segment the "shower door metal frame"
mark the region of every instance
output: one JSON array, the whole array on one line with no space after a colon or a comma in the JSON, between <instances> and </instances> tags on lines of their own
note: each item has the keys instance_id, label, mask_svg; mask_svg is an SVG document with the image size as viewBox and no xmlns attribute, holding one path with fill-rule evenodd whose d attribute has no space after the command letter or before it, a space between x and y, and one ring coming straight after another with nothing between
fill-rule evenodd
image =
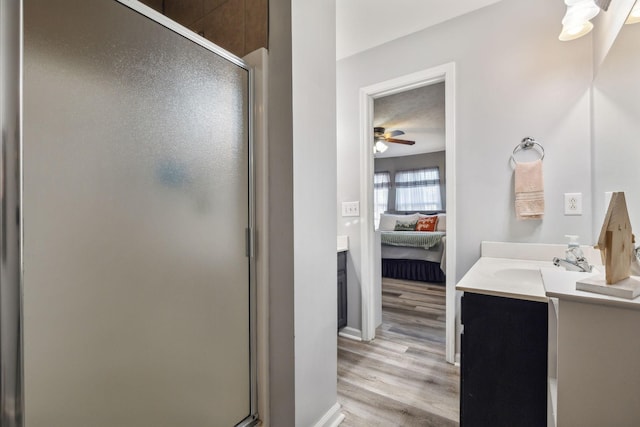
<instances>
[{"instance_id":1,"label":"shower door metal frame","mask_svg":"<svg viewBox=\"0 0 640 427\"><path fill-rule=\"evenodd\" d=\"M21 299L22 267L21 247L22 243L21 228L21 152L22 130L22 76L21 72L22 54L22 0L0 0L0 119L2 143L0 154L0 402L0 427L21 427L23 423L23 401Z\"/></svg>"},{"instance_id":2,"label":"shower door metal frame","mask_svg":"<svg viewBox=\"0 0 640 427\"><path fill-rule=\"evenodd\" d=\"M24 427L24 418L22 316L23 312L22 301L23 270L22 253L22 151L23 135L22 129L23 0L0 0L0 120L1 130L0 167L0 427ZM248 199L247 255L249 259L249 328L250 384L250 414L236 426L243 427L253 425L258 421L257 404L256 270L255 253L255 204L253 126L254 81L253 70L241 59L136 0L114 0L241 68L248 72Z\"/></svg>"}]
</instances>

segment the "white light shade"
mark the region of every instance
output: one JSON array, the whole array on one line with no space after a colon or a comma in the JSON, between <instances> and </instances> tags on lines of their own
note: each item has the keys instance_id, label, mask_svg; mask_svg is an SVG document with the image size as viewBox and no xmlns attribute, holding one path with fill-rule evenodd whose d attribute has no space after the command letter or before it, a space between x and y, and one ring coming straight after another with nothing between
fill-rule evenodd
<instances>
[{"instance_id":1,"label":"white light shade","mask_svg":"<svg viewBox=\"0 0 640 427\"><path fill-rule=\"evenodd\" d=\"M581 24L592 19L597 16L600 10L599 7L592 3L590 4L578 4L573 6L569 6L565 15L562 21L562 25L568 25Z\"/></svg>"},{"instance_id":2,"label":"white light shade","mask_svg":"<svg viewBox=\"0 0 640 427\"><path fill-rule=\"evenodd\" d=\"M594 0L564 0L567 7L566 13L562 20L563 30L559 36L559 40L564 41L574 40L589 33L593 29L593 25L590 20L597 16L600 11Z\"/></svg>"},{"instance_id":3,"label":"white light shade","mask_svg":"<svg viewBox=\"0 0 640 427\"><path fill-rule=\"evenodd\" d=\"M384 153L388 148L389 147L380 140L377 140L374 145L374 153Z\"/></svg>"},{"instance_id":4,"label":"white light shade","mask_svg":"<svg viewBox=\"0 0 640 427\"><path fill-rule=\"evenodd\" d=\"M596 5L595 0L566 0L564 1L567 6L575 6L580 4L595 5Z\"/></svg>"},{"instance_id":5,"label":"white light shade","mask_svg":"<svg viewBox=\"0 0 640 427\"><path fill-rule=\"evenodd\" d=\"M581 24L579 24L568 26L567 25L563 26L562 32L559 36L559 40L564 41L574 40L587 34L593 29L593 25L590 21L586 21Z\"/></svg>"}]
</instances>

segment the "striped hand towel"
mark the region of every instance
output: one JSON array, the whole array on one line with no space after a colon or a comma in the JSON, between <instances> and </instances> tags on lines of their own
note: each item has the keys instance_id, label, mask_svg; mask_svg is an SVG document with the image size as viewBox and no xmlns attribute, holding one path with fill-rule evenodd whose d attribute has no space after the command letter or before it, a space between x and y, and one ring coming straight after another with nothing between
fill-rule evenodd
<instances>
[{"instance_id":1,"label":"striped hand towel","mask_svg":"<svg viewBox=\"0 0 640 427\"><path fill-rule=\"evenodd\" d=\"M515 170L515 205L516 215L518 219L542 219L544 214L544 190L542 168L542 159L531 162L516 163Z\"/></svg>"}]
</instances>

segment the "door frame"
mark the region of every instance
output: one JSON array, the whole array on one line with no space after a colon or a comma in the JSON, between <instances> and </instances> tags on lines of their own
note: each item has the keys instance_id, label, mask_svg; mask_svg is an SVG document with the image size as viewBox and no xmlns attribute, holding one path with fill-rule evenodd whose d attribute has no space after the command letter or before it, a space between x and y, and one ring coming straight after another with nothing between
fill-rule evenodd
<instances>
[{"instance_id":1,"label":"door frame","mask_svg":"<svg viewBox=\"0 0 640 427\"><path fill-rule=\"evenodd\" d=\"M445 127L446 173L445 177L447 199L446 276L446 360L450 363L455 363L456 330L455 326L456 312L456 197L455 168L456 162L455 145L455 63L451 62L361 88L359 93L360 115L360 164L361 176L360 195L362 215L360 229L362 242L361 265L362 337L364 341L374 340L376 326L375 322L376 304L375 269L375 242L373 212L373 190L374 160L371 144L373 140L373 103L374 99L441 82L445 82Z\"/></svg>"}]
</instances>

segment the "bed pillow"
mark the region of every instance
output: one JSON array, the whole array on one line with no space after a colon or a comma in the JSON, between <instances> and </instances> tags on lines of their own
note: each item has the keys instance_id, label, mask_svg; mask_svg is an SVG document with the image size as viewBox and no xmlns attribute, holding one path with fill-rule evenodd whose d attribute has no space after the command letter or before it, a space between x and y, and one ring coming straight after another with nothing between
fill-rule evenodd
<instances>
[{"instance_id":1,"label":"bed pillow","mask_svg":"<svg viewBox=\"0 0 640 427\"><path fill-rule=\"evenodd\" d=\"M379 226L379 230L384 231L392 231L394 230L397 219L397 215L383 214L381 214L380 219Z\"/></svg>"},{"instance_id":2,"label":"bed pillow","mask_svg":"<svg viewBox=\"0 0 640 427\"><path fill-rule=\"evenodd\" d=\"M418 214L404 215L385 214L383 213L380 218L380 222L378 228L381 231L395 231L395 226L397 221L408 222L415 222L419 219Z\"/></svg>"},{"instance_id":3,"label":"bed pillow","mask_svg":"<svg viewBox=\"0 0 640 427\"><path fill-rule=\"evenodd\" d=\"M415 221L407 221L397 220L394 229L394 231L415 231L417 222Z\"/></svg>"},{"instance_id":4,"label":"bed pillow","mask_svg":"<svg viewBox=\"0 0 640 427\"><path fill-rule=\"evenodd\" d=\"M432 216L428 216L420 218L417 222L415 230L420 231L431 232L436 231L436 227L438 220L437 214Z\"/></svg>"},{"instance_id":5,"label":"bed pillow","mask_svg":"<svg viewBox=\"0 0 640 427\"><path fill-rule=\"evenodd\" d=\"M436 229L436 231L446 232L446 214L438 214L438 219Z\"/></svg>"}]
</instances>

